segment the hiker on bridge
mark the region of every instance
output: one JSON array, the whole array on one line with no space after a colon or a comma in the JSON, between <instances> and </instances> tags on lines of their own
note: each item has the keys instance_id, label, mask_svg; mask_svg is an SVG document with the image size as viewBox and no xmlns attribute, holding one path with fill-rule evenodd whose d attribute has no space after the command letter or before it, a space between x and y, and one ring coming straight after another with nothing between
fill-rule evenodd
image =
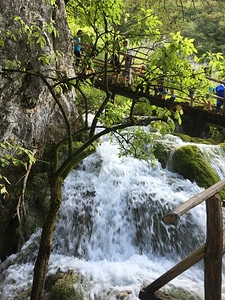
<instances>
[{"instance_id":1,"label":"hiker on bridge","mask_svg":"<svg viewBox=\"0 0 225 300\"><path fill-rule=\"evenodd\" d=\"M161 95L161 96L164 100L165 98L168 93L167 89L164 85L164 79L163 77L157 80L157 86L154 86L154 91L155 95Z\"/></svg>"},{"instance_id":2,"label":"hiker on bridge","mask_svg":"<svg viewBox=\"0 0 225 300\"><path fill-rule=\"evenodd\" d=\"M110 75L109 80L112 84L114 77L115 79L115 83L118 84L119 84L119 77L121 70L120 56L119 53L113 53L110 59L110 64L112 65L113 69L113 73Z\"/></svg>"},{"instance_id":3,"label":"hiker on bridge","mask_svg":"<svg viewBox=\"0 0 225 300\"><path fill-rule=\"evenodd\" d=\"M128 42L129 41L125 40L123 42L123 49L124 55L122 60L121 63L125 62L125 67L122 73L122 81L124 86L126 86L126 82L128 77L128 84L130 87L132 83L133 85L134 80L133 79L132 73L132 69L131 67L133 59L132 58L132 53L130 49L128 47Z\"/></svg>"},{"instance_id":4,"label":"hiker on bridge","mask_svg":"<svg viewBox=\"0 0 225 300\"><path fill-rule=\"evenodd\" d=\"M83 31L82 30L78 30L76 37L75 35L73 40L74 46L74 53L76 57L76 65L78 68L79 63L81 59L81 37L83 33Z\"/></svg>"},{"instance_id":5,"label":"hiker on bridge","mask_svg":"<svg viewBox=\"0 0 225 300\"><path fill-rule=\"evenodd\" d=\"M218 84L220 85L216 86L216 95L219 97L224 98L225 87L224 84ZM219 98L217 98L216 111L218 114L221 113L221 108L223 104L223 100ZM225 83L225 78L221 81L224 81Z\"/></svg>"}]
</instances>

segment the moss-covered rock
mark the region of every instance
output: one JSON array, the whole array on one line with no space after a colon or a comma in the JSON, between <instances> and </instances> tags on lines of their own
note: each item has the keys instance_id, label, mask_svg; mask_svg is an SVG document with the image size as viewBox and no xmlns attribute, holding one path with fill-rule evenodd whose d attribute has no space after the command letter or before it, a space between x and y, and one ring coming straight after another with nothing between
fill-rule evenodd
<instances>
[{"instance_id":1,"label":"moss-covered rock","mask_svg":"<svg viewBox=\"0 0 225 300\"><path fill-rule=\"evenodd\" d=\"M162 143L157 141L154 147L154 154L155 156L161 164L164 169L167 166L169 159L171 151L172 150L168 148Z\"/></svg>"},{"instance_id":2,"label":"moss-covered rock","mask_svg":"<svg viewBox=\"0 0 225 300\"><path fill-rule=\"evenodd\" d=\"M173 287L174 288L169 288L167 292L170 296L174 297L174 299L185 300L201 300L202 298L195 293L190 291L185 290L181 288L177 288Z\"/></svg>"},{"instance_id":3,"label":"moss-covered rock","mask_svg":"<svg viewBox=\"0 0 225 300\"><path fill-rule=\"evenodd\" d=\"M215 144L215 142L212 143L212 142L204 138L205 139L198 137L192 137L188 135L179 133L175 133L174 135L179 137L185 142L199 143L204 144Z\"/></svg>"},{"instance_id":4,"label":"moss-covered rock","mask_svg":"<svg viewBox=\"0 0 225 300\"><path fill-rule=\"evenodd\" d=\"M68 272L59 276L57 276L56 280L52 286L50 293L47 299L50 300L83 300L84 298L82 290L83 290L82 286L80 282L80 278L79 275L72 271L68 271Z\"/></svg>"},{"instance_id":5,"label":"moss-covered rock","mask_svg":"<svg viewBox=\"0 0 225 300\"><path fill-rule=\"evenodd\" d=\"M201 187L207 188L214 184L220 180L217 174L211 166L204 158L199 149L196 145L187 145L179 148L175 151L172 160L172 166L174 171L181 175L185 178L197 183Z\"/></svg>"},{"instance_id":6,"label":"moss-covered rock","mask_svg":"<svg viewBox=\"0 0 225 300\"><path fill-rule=\"evenodd\" d=\"M31 289L32 288L28 289L22 292L18 295L16 299L19 300L26 300L30 299Z\"/></svg>"},{"instance_id":7,"label":"moss-covered rock","mask_svg":"<svg viewBox=\"0 0 225 300\"><path fill-rule=\"evenodd\" d=\"M225 150L225 142L221 143L219 145L222 149L223 147L224 152Z\"/></svg>"},{"instance_id":8,"label":"moss-covered rock","mask_svg":"<svg viewBox=\"0 0 225 300\"><path fill-rule=\"evenodd\" d=\"M183 141L188 142L190 142L192 138L188 135L179 133L174 133L174 135L180 137Z\"/></svg>"}]
</instances>

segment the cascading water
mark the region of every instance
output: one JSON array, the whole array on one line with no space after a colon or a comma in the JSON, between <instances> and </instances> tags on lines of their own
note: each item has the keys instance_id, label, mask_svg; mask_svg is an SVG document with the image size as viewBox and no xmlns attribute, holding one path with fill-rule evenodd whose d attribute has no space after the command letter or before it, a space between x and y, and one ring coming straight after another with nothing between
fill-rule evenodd
<instances>
[{"instance_id":1,"label":"cascading water","mask_svg":"<svg viewBox=\"0 0 225 300\"><path fill-rule=\"evenodd\" d=\"M161 168L160 164L151 166L145 162L128 157L118 158L117 144L111 144L106 138L99 147L96 153L85 159L78 169L73 171L64 183L63 192L63 201L53 240L53 252L50 259L49 272L54 273L59 267L63 272L72 269L82 274L87 281L89 288L87 299L115 300L118 292L127 292L126 300L136 300L141 287L149 284L202 244L205 240L205 228L206 220L204 204L198 206L182 217L173 225L165 225L162 221L162 217L172 209L198 193L202 190L195 184L168 170ZM24 246L20 254L10 256L1 266L0 285L0 299L5 300L14 299L18 292L31 285L34 259L37 252L40 229ZM204 299L203 265L201 262L166 285L185 288L197 295L200 299ZM222 179L225 174L225 157L221 158L220 147L201 145L201 151L207 156ZM181 140L168 136L166 141L182 144ZM225 300L225 285L223 284L223 299Z\"/></svg>"}]
</instances>

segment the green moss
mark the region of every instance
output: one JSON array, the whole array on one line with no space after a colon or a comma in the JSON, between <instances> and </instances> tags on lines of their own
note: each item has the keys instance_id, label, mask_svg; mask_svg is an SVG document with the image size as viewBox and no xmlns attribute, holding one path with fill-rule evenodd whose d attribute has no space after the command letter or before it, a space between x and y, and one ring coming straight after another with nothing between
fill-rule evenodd
<instances>
[{"instance_id":1,"label":"green moss","mask_svg":"<svg viewBox=\"0 0 225 300\"><path fill-rule=\"evenodd\" d=\"M79 277L76 273L72 272L69 272L65 274L61 278L56 281L52 287L48 300L83 300L84 298L83 294L82 294L80 282ZM76 285L76 288L73 286Z\"/></svg>"},{"instance_id":2,"label":"green moss","mask_svg":"<svg viewBox=\"0 0 225 300\"><path fill-rule=\"evenodd\" d=\"M211 143L209 140L197 137L192 137L188 135L184 134L177 133L173 135L180 137L184 142L190 142L198 144L198 143L201 144L213 144L215 143Z\"/></svg>"},{"instance_id":3,"label":"green moss","mask_svg":"<svg viewBox=\"0 0 225 300\"><path fill-rule=\"evenodd\" d=\"M174 135L179 137L185 142L190 142L191 141L191 137L188 135L175 133Z\"/></svg>"},{"instance_id":4,"label":"green moss","mask_svg":"<svg viewBox=\"0 0 225 300\"><path fill-rule=\"evenodd\" d=\"M154 147L154 154L155 156L161 164L164 169L167 165L170 155L171 150L165 147L165 145L159 142L157 142Z\"/></svg>"},{"instance_id":5,"label":"green moss","mask_svg":"<svg viewBox=\"0 0 225 300\"><path fill-rule=\"evenodd\" d=\"M31 290L32 289L28 289L24 291L18 295L16 299L19 300L28 300L30 298Z\"/></svg>"},{"instance_id":6,"label":"green moss","mask_svg":"<svg viewBox=\"0 0 225 300\"><path fill-rule=\"evenodd\" d=\"M223 147L224 152L225 150L225 142L221 143L219 145L222 149Z\"/></svg>"},{"instance_id":7,"label":"green moss","mask_svg":"<svg viewBox=\"0 0 225 300\"><path fill-rule=\"evenodd\" d=\"M196 145L186 145L188 146L183 146L177 149L174 154L172 160L173 170L181 175L185 178L197 183L201 187L207 188L219 181L219 177L214 170L210 165L204 158Z\"/></svg>"},{"instance_id":8,"label":"green moss","mask_svg":"<svg viewBox=\"0 0 225 300\"><path fill-rule=\"evenodd\" d=\"M205 144L209 145L212 143L208 141L208 140L197 137L192 137L190 140L190 142L198 144Z\"/></svg>"},{"instance_id":9,"label":"green moss","mask_svg":"<svg viewBox=\"0 0 225 300\"><path fill-rule=\"evenodd\" d=\"M167 292L170 296L176 298L174 299L185 300L201 300L202 298L200 297L195 293L188 291L185 290L181 288L174 288L176 287L172 288L168 290L167 291Z\"/></svg>"}]
</instances>

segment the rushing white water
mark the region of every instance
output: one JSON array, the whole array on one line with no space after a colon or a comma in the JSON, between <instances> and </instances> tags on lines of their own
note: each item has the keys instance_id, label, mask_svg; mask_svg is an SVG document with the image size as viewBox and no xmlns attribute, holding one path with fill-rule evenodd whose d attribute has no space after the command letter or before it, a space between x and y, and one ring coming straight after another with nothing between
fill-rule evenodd
<instances>
[{"instance_id":1,"label":"rushing white water","mask_svg":"<svg viewBox=\"0 0 225 300\"><path fill-rule=\"evenodd\" d=\"M158 164L153 167L145 162L127 157L118 158L118 150L116 145L104 140L96 153L87 158L77 169L73 171L64 183L63 192L63 201L53 240L53 252L50 259L49 272L54 274L59 268L63 271L74 270L83 275L87 281L88 290L86 299L115 300L118 292L127 292L126 300L136 300L142 286L146 286L172 267L205 241L205 226L206 220L204 203L193 209L187 214L181 217L175 224L165 225L162 221L162 217L168 212L202 190L195 184L165 169ZM31 285L33 268L40 233L40 229L30 239L19 254L10 256L0 267L0 300L6 300L14 299L18 293ZM204 299L203 265L201 262L166 285L165 291L172 286L184 288L198 295L200 299ZM222 179L225 174L225 156L222 160L219 147L207 146L202 145L201 148ZM181 140L168 137L168 141L182 144ZM225 284L223 284L223 299L225 300Z\"/></svg>"}]
</instances>

